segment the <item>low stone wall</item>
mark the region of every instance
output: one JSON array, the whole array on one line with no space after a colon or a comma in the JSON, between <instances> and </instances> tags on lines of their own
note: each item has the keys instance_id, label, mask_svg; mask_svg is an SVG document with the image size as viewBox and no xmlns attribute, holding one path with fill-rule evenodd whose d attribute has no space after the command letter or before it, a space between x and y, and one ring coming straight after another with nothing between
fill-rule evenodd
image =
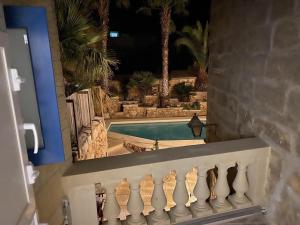
<instances>
[{"instance_id":1,"label":"low stone wall","mask_svg":"<svg viewBox=\"0 0 300 225\"><path fill-rule=\"evenodd\" d=\"M123 105L123 116L126 118L139 118L146 117L146 108L148 107L139 107L138 104L130 104L126 105Z\"/></svg>"},{"instance_id":2,"label":"low stone wall","mask_svg":"<svg viewBox=\"0 0 300 225\"><path fill-rule=\"evenodd\" d=\"M111 103L110 106L110 114L113 113L120 112L121 110L121 106L120 101L118 96L114 96L116 97L110 97L111 102L109 103Z\"/></svg>"},{"instance_id":3,"label":"low stone wall","mask_svg":"<svg viewBox=\"0 0 300 225\"><path fill-rule=\"evenodd\" d=\"M196 77L178 77L174 78L171 78L169 81L169 89L171 94L173 90L173 87L177 84L182 83L186 83L184 84L194 86L196 81Z\"/></svg>"},{"instance_id":4,"label":"low stone wall","mask_svg":"<svg viewBox=\"0 0 300 225\"><path fill-rule=\"evenodd\" d=\"M207 102L207 92L193 92L191 96L190 97L190 101L193 102L197 101L200 102Z\"/></svg>"},{"instance_id":5,"label":"low stone wall","mask_svg":"<svg viewBox=\"0 0 300 225\"><path fill-rule=\"evenodd\" d=\"M199 110L186 110L181 107L158 108L156 107L139 107L138 104L133 104L123 105L123 112L112 115L112 118L159 118L164 117L162 118L179 117L192 117L195 113L200 116L205 116L206 114L207 105L206 102L202 102Z\"/></svg>"},{"instance_id":6,"label":"low stone wall","mask_svg":"<svg viewBox=\"0 0 300 225\"><path fill-rule=\"evenodd\" d=\"M156 118L160 117L164 118L173 117L191 117L196 113L197 115L201 115L201 110L185 110L181 107L173 107L169 108L147 108L146 111L146 117L149 118Z\"/></svg>"},{"instance_id":7,"label":"low stone wall","mask_svg":"<svg viewBox=\"0 0 300 225\"><path fill-rule=\"evenodd\" d=\"M147 106L157 106L159 101L159 100L157 95L148 95L144 96L144 105Z\"/></svg>"},{"instance_id":8,"label":"low stone wall","mask_svg":"<svg viewBox=\"0 0 300 225\"><path fill-rule=\"evenodd\" d=\"M107 138L107 132L104 120L101 118L95 118L95 119L92 123L92 128L84 129L82 131L79 136L78 140L79 154L77 159L80 160L84 160L98 158L105 156L108 149Z\"/></svg>"}]
</instances>

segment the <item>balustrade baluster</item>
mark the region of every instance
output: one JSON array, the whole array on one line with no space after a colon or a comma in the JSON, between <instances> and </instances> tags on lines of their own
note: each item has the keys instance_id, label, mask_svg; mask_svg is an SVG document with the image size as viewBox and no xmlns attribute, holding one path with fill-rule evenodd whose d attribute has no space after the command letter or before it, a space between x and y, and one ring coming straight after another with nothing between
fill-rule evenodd
<instances>
[{"instance_id":1,"label":"balustrade baluster","mask_svg":"<svg viewBox=\"0 0 300 225\"><path fill-rule=\"evenodd\" d=\"M107 220L107 224L110 225L119 225L121 224L118 218L120 213L120 207L116 199L116 189L117 183L108 183L110 184L105 184L104 187L106 191L106 198L104 204L104 208L103 212L104 216Z\"/></svg>"},{"instance_id":2,"label":"balustrade baluster","mask_svg":"<svg viewBox=\"0 0 300 225\"><path fill-rule=\"evenodd\" d=\"M191 213L186 206L186 204L189 198L185 182L186 178L185 176L187 171L181 170L177 171L176 172L176 184L173 196L176 206L171 209L170 214L171 221L172 223L176 223L192 219L192 215Z\"/></svg>"},{"instance_id":3,"label":"balustrade baluster","mask_svg":"<svg viewBox=\"0 0 300 225\"><path fill-rule=\"evenodd\" d=\"M236 208L240 208L247 207L251 206L251 203L245 195L248 189L248 183L246 175L247 165L247 164L242 162L238 162L238 169L236 177L233 183L233 187L236 192L236 193L231 196L229 196L229 200L233 205Z\"/></svg>"},{"instance_id":4,"label":"balustrade baluster","mask_svg":"<svg viewBox=\"0 0 300 225\"><path fill-rule=\"evenodd\" d=\"M201 167L197 167L198 172L197 173L197 182L194 191L194 193L197 199L197 201L191 205L191 209L193 217L200 217L209 215L213 213L212 209L206 201L209 197L210 195L210 191L208 187L206 177L207 179L207 174L208 168L203 166L199 166Z\"/></svg>"},{"instance_id":5,"label":"balustrade baluster","mask_svg":"<svg viewBox=\"0 0 300 225\"><path fill-rule=\"evenodd\" d=\"M153 194L151 200L152 206L153 206L155 210L147 217L149 225L165 225L170 224L170 220L168 215L165 211L164 209L167 203L167 201L163 188L163 176L159 175L153 175L154 185L154 189Z\"/></svg>"},{"instance_id":6,"label":"balustrade baluster","mask_svg":"<svg viewBox=\"0 0 300 225\"><path fill-rule=\"evenodd\" d=\"M215 212L222 212L230 210L233 208L231 204L226 200L226 197L229 195L230 191L227 179L228 168L234 166L234 164L217 164L218 172L218 176L216 185L215 190L217 197L215 200L211 200L211 204Z\"/></svg>"},{"instance_id":7,"label":"balustrade baluster","mask_svg":"<svg viewBox=\"0 0 300 225\"><path fill-rule=\"evenodd\" d=\"M147 223L145 218L142 214L144 207L144 206L140 193L140 179L128 179L128 180L130 187L130 195L127 207L130 214L130 215L126 221L128 225L146 225Z\"/></svg>"}]
</instances>

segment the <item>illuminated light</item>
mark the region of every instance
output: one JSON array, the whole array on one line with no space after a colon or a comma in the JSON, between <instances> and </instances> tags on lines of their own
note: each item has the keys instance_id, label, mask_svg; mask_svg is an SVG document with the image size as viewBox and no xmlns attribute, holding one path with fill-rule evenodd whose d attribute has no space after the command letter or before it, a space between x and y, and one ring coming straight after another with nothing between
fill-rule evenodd
<instances>
[{"instance_id":1,"label":"illuminated light","mask_svg":"<svg viewBox=\"0 0 300 225\"><path fill-rule=\"evenodd\" d=\"M119 37L119 32L115 31L111 31L110 34L111 39L112 38L116 38Z\"/></svg>"}]
</instances>

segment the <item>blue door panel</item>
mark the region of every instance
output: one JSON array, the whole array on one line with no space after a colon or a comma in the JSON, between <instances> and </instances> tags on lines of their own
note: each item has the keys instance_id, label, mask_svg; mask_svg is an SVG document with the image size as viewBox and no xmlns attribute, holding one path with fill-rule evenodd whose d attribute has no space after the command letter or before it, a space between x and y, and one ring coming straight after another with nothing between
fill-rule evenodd
<instances>
[{"instance_id":1,"label":"blue door panel","mask_svg":"<svg viewBox=\"0 0 300 225\"><path fill-rule=\"evenodd\" d=\"M44 147L40 149L38 154L34 154L32 149L27 150L30 161L37 165L42 165L61 162L64 162L64 148L62 138L60 120L56 92L53 68L51 54L49 39L47 19L47 14L45 8L41 7L8 6L7 6L4 6L5 19L7 28L25 28L27 31L32 64L39 112L40 116L41 126L44 143Z\"/></svg>"}]
</instances>

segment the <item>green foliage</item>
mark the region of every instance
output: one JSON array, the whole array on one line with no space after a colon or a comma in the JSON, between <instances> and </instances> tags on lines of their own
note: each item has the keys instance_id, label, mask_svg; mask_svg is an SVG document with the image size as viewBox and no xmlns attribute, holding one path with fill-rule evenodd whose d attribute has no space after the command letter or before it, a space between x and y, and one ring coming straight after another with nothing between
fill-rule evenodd
<instances>
[{"instance_id":1,"label":"green foliage","mask_svg":"<svg viewBox=\"0 0 300 225\"><path fill-rule=\"evenodd\" d=\"M72 91L92 86L101 78L105 78L113 74L112 67L117 66L118 62L115 58L108 54L104 54L101 49L102 31L93 26L90 18L89 7L92 1L76 0L55 0L56 11L58 28L60 45L61 57L64 75L67 84L71 87Z\"/></svg>"},{"instance_id":2,"label":"green foliage","mask_svg":"<svg viewBox=\"0 0 300 225\"><path fill-rule=\"evenodd\" d=\"M176 14L187 15L189 14L186 8L190 0L146 0L146 4L137 11L138 13L142 13L146 15L152 16L153 12L155 12L155 11L160 13L165 9L169 9L175 13ZM171 33L176 31L176 26L173 20L171 18L170 20L170 25L169 23Z\"/></svg>"},{"instance_id":3,"label":"green foliage","mask_svg":"<svg viewBox=\"0 0 300 225\"><path fill-rule=\"evenodd\" d=\"M134 73L131 77L127 86L127 89L135 88L139 91L140 97L143 97L145 95L149 94L155 81L155 78L151 72L145 71L141 71L137 72L134 72Z\"/></svg>"},{"instance_id":4,"label":"green foliage","mask_svg":"<svg viewBox=\"0 0 300 225\"><path fill-rule=\"evenodd\" d=\"M177 39L175 43L177 47L186 47L194 58L195 63L205 70L207 69L208 55L208 46L207 48L208 40L208 22L206 25L204 29L204 31L201 24L198 20L196 24L196 25L192 27L190 26L186 26L183 28L181 34L180 32L181 37Z\"/></svg>"},{"instance_id":5,"label":"green foliage","mask_svg":"<svg viewBox=\"0 0 300 225\"><path fill-rule=\"evenodd\" d=\"M196 102L193 102L191 106L193 110L194 109L199 110L200 109L200 105L198 101L194 101Z\"/></svg>"},{"instance_id":6,"label":"green foliage","mask_svg":"<svg viewBox=\"0 0 300 225\"><path fill-rule=\"evenodd\" d=\"M189 97L194 88L193 87L192 85L187 85L183 82L179 83L175 85L174 86L172 92L173 90L173 95L179 99L181 101L189 101Z\"/></svg>"},{"instance_id":7,"label":"green foliage","mask_svg":"<svg viewBox=\"0 0 300 225\"><path fill-rule=\"evenodd\" d=\"M199 110L200 109L200 105L199 102L195 101L197 102L193 102L192 104L188 103L185 103L181 105L183 108L183 109L188 110Z\"/></svg>"}]
</instances>

